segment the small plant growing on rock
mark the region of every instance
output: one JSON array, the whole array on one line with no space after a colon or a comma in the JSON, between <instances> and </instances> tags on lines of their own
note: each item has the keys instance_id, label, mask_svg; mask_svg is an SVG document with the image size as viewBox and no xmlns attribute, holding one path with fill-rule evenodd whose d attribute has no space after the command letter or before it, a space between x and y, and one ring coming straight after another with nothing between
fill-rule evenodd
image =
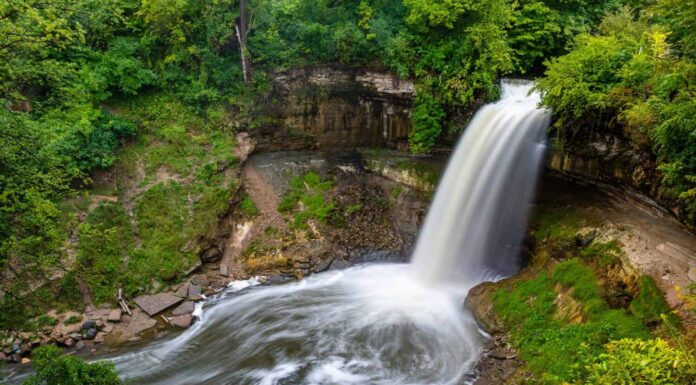
<instances>
[{"instance_id":1,"label":"small plant growing on rock","mask_svg":"<svg viewBox=\"0 0 696 385\"><path fill-rule=\"evenodd\" d=\"M66 319L64 322L65 325L69 325L78 323L82 321L82 318L83 317L74 315Z\"/></svg>"}]
</instances>

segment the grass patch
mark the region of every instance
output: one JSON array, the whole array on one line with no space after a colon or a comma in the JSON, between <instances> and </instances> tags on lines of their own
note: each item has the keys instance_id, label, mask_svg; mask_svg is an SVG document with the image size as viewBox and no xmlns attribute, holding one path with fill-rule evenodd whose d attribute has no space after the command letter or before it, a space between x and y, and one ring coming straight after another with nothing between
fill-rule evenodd
<instances>
[{"instance_id":1,"label":"grass patch","mask_svg":"<svg viewBox=\"0 0 696 385\"><path fill-rule=\"evenodd\" d=\"M601 354L604 350L604 345L610 341L623 338L648 338L650 334L648 328L636 317L632 316L622 309L611 309L603 299L593 269L578 259L572 259L557 264L548 271L543 271L531 279L515 282L511 287L498 290L493 297L494 305L497 312L508 325L516 325L510 331L514 341L527 365L544 383L559 384L565 381L572 381L578 377L578 367L574 364L581 360L583 354ZM557 317L558 307L556 300L558 293L554 288L558 285L565 287L575 300L579 301L582 305L586 321L581 323L573 323ZM584 351L578 348L582 346Z\"/></svg>"},{"instance_id":2,"label":"grass patch","mask_svg":"<svg viewBox=\"0 0 696 385\"><path fill-rule=\"evenodd\" d=\"M329 197L329 191L335 186L332 180L322 180L320 176L312 171L306 174L292 178L290 182L290 190L284 195L277 210L290 216L290 227L296 229L306 229L308 220L316 220L321 223L325 224L329 215L335 207L334 203Z\"/></svg>"},{"instance_id":3,"label":"grass patch","mask_svg":"<svg viewBox=\"0 0 696 385\"><path fill-rule=\"evenodd\" d=\"M246 194L242 200L240 204L240 208L244 216L249 217L254 217L258 215L260 211L253 200L250 195Z\"/></svg>"},{"instance_id":4,"label":"grass patch","mask_svg":"<svg viewBox=\"0 0 696 385\"><path fill-rule=\"evenodd\" d=\"M82 316L77 316L75 315L68 318L63 322L65 325L69 325L78 323L82 321Z\"/></svg>"}]
</instances>

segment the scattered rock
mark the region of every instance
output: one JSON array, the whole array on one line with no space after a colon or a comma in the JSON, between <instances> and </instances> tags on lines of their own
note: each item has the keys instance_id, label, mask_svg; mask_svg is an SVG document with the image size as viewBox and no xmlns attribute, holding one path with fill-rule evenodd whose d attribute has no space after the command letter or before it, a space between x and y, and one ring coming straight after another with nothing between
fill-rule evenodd
<instances>
[{"instance_id":1,"label":"scattered rock","mask_svg":"<svg viewBox=\"0 0 696 385\"><path fill-rule=\"evenodd\" d=\"M86 339L91 340L95 338L97 334L97 329L95 328L91 328L86 331L85 336Z\"/></svg>"},{"instance_id":2,"label":"scattered rock","mask_svg":"<svg viewBox=\"0 0 696 385\"><path fill-rule=\"evenodd\" d=\"M171 293L160 293L153 295L141 296L134 299L134 302L144 311L149 315L153 316L181 302L183 299ZM189 287L189 296L191 291Z\"/></svg>"},{"instance_id":3,"label":"scattered rock","mask_svg":"<svg viewBox=\"0 0 696 385\"><path fill-rule=\"evenodd\" d=\"M78 341L82 340L82 334L78 333L71 333L69 337L73 340Z\"/></svg>"},{"instance_id":4,"label":"scattered rock","mask_svg":"<svg viewBox=\"0 0 696 385\"><path fill-rule=\"evenodd\" d=\"M18 363L20 362L22 357L21 356L19 353L15 353L11 355L8 361L9 362L14 363Z\"/></svg>"},{"instance_id":5,"label":"scattered rock","mask_svg":"<svg viewBox=\"0 0 696 385\"><path fill-rule=\"evenodd\" d=\"M91 320L88 320L84 323L82 325L82 330L84 330L86 331L90 329L96 329L97 326L95 321L90 319Z\"/></svg>"},{"instance_id":6,"label":"scattered rock","mask_svg":"<svg viewBox=\"0 0 696 385\"><path fill-rule=\"evenodd\" d=\"M191 325L192 321L192 316L189 314L185 315L171 318L170 321L172 325L182 328L187 328Z\"/></svg>"},{"instance_id":7,"label":"scattered rock","mask_svg":"<svg viewBox=\"0 0 696 385\"><path fill-rule=\"evenodd\" d=\"M107 317L107 321L112 322L120 322L122 314L122 313L121 309L114 309L110 311Z\"/></svg>"},{"instance_id":8,"label":"scattered rock","mask_svg":"<svg viewBox=\"0 0 696 385\"><path fill-rule=\"evenodd\" d=\"M218 260L222 257L222 253L220 251L217 247L212 247L207 250L200 255L201 262L202 261L208 263L217 261Z\"/></svg>"},{"instance_id":9,"label":"scattered rock","mask_svg":"<svg viewBox=\"0 0 696 385\"><path fill-rule=\"evenodd\" d=\"M4 362L7 361L7 357L4 352L0 351L0 362Z\"/></svg>"},{"instance_id":10,"label":"scattered rock","mask_svg":"<svg viewBox=\"0 0 696 385\"><path fill-rule=\"evenodd\" d=\"M106 324L102 329L103 332L105 333L109 333L114 329L114 325L112 324Z\"/></svg>"},{"instance_id":11,"label":"scattered rock","mask_svg":"<svg viewBox=\"0 0 696 385\"><path fill-rule=\"evenodd\" d=\"M488 353L488 356L495 359L501 360L505 360L509 359L514 358L514 355L510 356L507 351L506 351L502 349L494 349Z\"/></svg>"},{"instance_id":12,"label":"scattered rock","mask_svg":"<svg viewBox=\"0 0 696 385\"><path fill-rule=\"evenodd\" d=\"M82 350L84 348L85 344L83 341L78 341L75 346L75 349L78 350Z\"/></svg>"},{"instance_id":13,"label":"scattered rock","mask_svg":"<svg viewBox=\"0 0 696 385\"><path fill-rule=\"evenodd\" d=\"M188 283L185 283L178 288L174 294L175 296L183 298L187 297L188 295L189 286Z\"/></svg>"},{"instance_id":14,"label":"scattered rock","mask_svg":"<svg viewBox=\"0 0 696 385\"><path fill-rule=\"evenodd\" d=\"M174 316L178 316L193 313L195 306L193 302L191 301L185 301L173 310L172 315Z\"/></svg>"},{"instance_id":15,"label":"scattered rock","mask_svg":"<svg viewBox=\"0 0 696 385\"><path fill-rule=\"evenodd\" d=\"M95 337L93 341L95 342L93 343L99 344L103 343L105 340L105 335L103 332L99 332Z\"/></svg>"},{"instance_id":16,"label":"scattered rock","mask_svg":"<svg viewBox=\"0 0 696 385\"><path fill-rule=\"evenodd\" d=\"M221 264L220 267L220 275L225 276L225 277L229 276L229 266L226 264Z\"/></svg>"},{"instance_id":17,"label":"scattered rock","mask_svg":"<svg viewBox=\"0 0 696 385\"><path fill-rule=\"evenodd\" d=\"M110 333L105 336L105 341L108 345L115 346L121 345L128 342L132 342L137 340L139 335L148 331L155 327L157 324L156 320L149 317L142 311L137 308L133 308L133 315L129 317Z\"/></svg>"},{"instance_id":18,"label":"scattered rock","mask_svg":"<svg viewBox=\"0 0 696 385\"><path fill-rule=\"evenodd\" d=\"M191 283L188 287L188 297L191 298L202 295L201 294L201 289L200 285Z\"/></svg>"},{"instance_id":19,"label":"scattered rock","mask_svg":"<svg viewBox=\"0 0 696 385\"><path fill-rule=\"evenodd\" d=\"M21 363L22 365L26 365L30 363L31 363L31 359L30 359L26 357L25 357L21 359Z\"/></svg>"}]
</instances>

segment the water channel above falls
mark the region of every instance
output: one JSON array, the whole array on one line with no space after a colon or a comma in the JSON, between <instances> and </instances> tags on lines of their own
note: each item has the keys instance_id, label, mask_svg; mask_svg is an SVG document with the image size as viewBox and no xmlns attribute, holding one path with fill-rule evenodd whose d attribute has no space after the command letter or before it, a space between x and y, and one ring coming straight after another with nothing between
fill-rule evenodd
<instances>
[{"instance_id":1,"label":"water channel above falls","mask_svg":"<svg viewBox=\"0 0 696 385\"><path fill-rule=\"evenodd\" d=\"M483 107L476 115L451 158L436 194L410 264L374 264L318 274L295 283L247 289L242 292L224 294L203 312L200 322L174 339L157 343L113 359L120 373L132 384L208 384L212 385L233 384L462 384L471 371L485 340L471 314L461 305L469 288L483 280L511 274L518 269L517 248L524 232L528 208L543 155L545 130L549 119L547 111L537 109L538 95L530 94L531 82L504 81L501 101Z\"/></svg>"}]
</instances>

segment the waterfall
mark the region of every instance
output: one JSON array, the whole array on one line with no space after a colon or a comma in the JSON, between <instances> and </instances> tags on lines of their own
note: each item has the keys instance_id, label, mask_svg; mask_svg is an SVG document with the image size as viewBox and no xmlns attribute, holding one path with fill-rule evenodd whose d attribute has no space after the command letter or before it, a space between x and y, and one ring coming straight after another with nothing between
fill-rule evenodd
<instances>
[{"instance_id":1,"label":"waterfall","mask_svg":"<svg viewBox=\"0 0 696 385\"><path fill-rule=\"evenodd\" d=\"M412 259L412 265L417 275L430 284L459 282L468 288L484 280L490 280L514 274L519 268L519 246L523 238L530 204L545 150L545 132L550 120L549 110L538 108L540 97L538 93L532 92L533 82L518 80L503 80L502 85L502 97L498 102L486 105L478 111L465 131L449 162L419 236Z\"/></svg>"},{"instance_id":2,"label":"waterfall","mask_svg":"<svg viewBox=\"0 0 696 385\"><path fill-rule=\"evenodd\" d=\"M259 282L237 282L199 308L201 318L193 327L173 338L161 340L111 359L123 377L132 385L236 384L243 385L364 385L462 385L471 373L485 340L470 312L462 306L463 296L471 286L483 280L513 274L517 268L516 256L544 149L544 132L549 120L548 112L537 108L539 96L530 92L532 85L526 82L502 82L503 94L501 101L483 107L475 116L452 157L437 192L420 237L411 264L371 264L317 274L297 282L281 285L247 287Z\"/></svg>"}]
</instances>

